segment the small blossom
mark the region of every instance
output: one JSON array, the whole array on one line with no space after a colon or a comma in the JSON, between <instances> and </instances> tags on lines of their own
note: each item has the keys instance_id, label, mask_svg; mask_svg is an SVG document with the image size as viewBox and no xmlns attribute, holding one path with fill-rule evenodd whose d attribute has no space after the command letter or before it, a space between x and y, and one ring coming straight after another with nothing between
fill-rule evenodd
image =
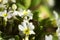
<instances>
[{"instance_id":1,"label":"small blossom","mask_svg":"<svg viewBox=\"0 0 60 40\"><path fill-rule=\"evenodd\" d=\"M32 23L22 22L22 24L20 25L18 25L19 30L23 32L23 34L28 35L35 34L33 30L34 29L34 25Z\"/></svg>"},{"instance_id":2,"label":"small blossom","mask_svg":"<svg viewBox=\"0 0 60 40\"><path fill-rule=\"evenodd\" d=\"M4 18L6 22L8 18L9 20L12 16L13 15L8 12L7 11L7 10L2 11L4 12L0 12L0 16Z\"/></svg>"},{"instance_id":3,"label":"small blossom","mask_svg":"<svg viewBox=\"0 0 60 40\"><path fill-rule=\"evenodd\" d=\"M30 19L28 20L33 19L33 15L30 10L20 10L20 12L19 16L26 18L24 19Z\"/></svg>"}]
</instances>

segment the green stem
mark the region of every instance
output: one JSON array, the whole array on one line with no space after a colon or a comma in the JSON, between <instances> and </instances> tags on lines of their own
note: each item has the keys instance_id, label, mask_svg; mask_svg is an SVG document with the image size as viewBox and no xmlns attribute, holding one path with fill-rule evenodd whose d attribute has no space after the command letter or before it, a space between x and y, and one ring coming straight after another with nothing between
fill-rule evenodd
<instances>
[{"instance_id":1,"label":"green stem","mask_svg":"<svg viewBox=\"0 0 60 40\"><path fill-rule=\"evenodd\" d=\"M25 37L25 40L29 40L29 36L27 34Z\"/></svg>"}]
</instances>

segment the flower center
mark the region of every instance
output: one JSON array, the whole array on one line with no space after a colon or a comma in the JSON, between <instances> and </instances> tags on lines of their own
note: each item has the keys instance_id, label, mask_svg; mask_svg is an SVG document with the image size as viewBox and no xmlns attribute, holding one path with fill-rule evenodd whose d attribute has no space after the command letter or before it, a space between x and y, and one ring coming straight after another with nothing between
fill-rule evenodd
<instances>
[{"instance_id":1,"label":"flower center","mask_svg":"<svg viewBox=\"0 0 60 40\"><path fill-rule=\"evenodd\" d=\"M30 31L28 28L24 30L24 34L29 35Z\"/></svg>"},{"instance_id":2,"label":"flower center","mask_svg":"<svg viewBox=\"0 0 60 40\"><path fill-rule=\"evenodd\" d=\"M1 15L4 17L6 17L8 15L5 13Z\"/></svg>"},{"instance_id":3,"label":"flower center","mask_svg":"<svg viewBox=\"0 0 60 40\"><path fill-rule=\"evenodd\" d=\"M24 10L23 13L25 15L29 14L28 13L28 12Z\"/></svg>"}]
</instances>

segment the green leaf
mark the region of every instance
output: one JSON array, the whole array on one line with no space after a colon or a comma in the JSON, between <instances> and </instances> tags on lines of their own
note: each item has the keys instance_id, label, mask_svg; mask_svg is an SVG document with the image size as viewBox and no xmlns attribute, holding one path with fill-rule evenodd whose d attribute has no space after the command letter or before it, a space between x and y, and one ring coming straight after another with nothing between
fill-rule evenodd
<instances>
[{"instance_id":1,"label":"green leaf","mask_svg":"<svg viewBox=\"0 0 60 40\"><path fill-rule=\"evenodd\" d=\"M41 1L42 0L32 0L31 3L32 1L31 5L32 7L35 6L39 5Z\"/></svg>"},{"instance_id":2,"label":"green leaf","mask_svg":"<svg viewBox=\"0 0 60 40\"><path fill-rule=\"evenodd\" d=\"M18 8L21 9L19 8L25 9L25 8L22 4L18 3L17 4Z\"/></svg>"},{"instance_id":3,"label":"green leaf","mask_svg":"<svg viewBox=\"0 0 60 40\"><path fill-rule=\"evenodd\" d=\"M26 8L26 9L30 7L31 1L32 0L23 0L24 5Z\"/></svg>"},{"instance_id":4,"label":"green leaf","mask_svg":"<svg viewBox=\"0 0 60 40\"><path fill-rule=\"evenodd\" d=\"M33 12L33 19L38 21L38 14L39 14L38 10L37 10Z\"/></svg>"}]
</instances>

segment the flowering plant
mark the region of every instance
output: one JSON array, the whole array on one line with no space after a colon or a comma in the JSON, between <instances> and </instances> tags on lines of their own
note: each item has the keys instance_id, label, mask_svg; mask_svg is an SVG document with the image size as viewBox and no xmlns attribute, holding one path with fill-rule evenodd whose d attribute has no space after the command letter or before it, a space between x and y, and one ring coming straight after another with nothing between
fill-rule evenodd
<instances>
[{"instance_id":1,"label":"flowering plant","mask_svg":"<svg viewBox=\"0 0 60 40\"><path fill-rule=\"evenodd\" d=\"M54 1L52 1L52 3L50 4L50 2L49 1L42 1L42 0L28 0L28 1L27 0L0 0L0 40L42 40L42 38L41 37L44 37L45 34L48 34L51 33L52 34L51 29L54 28L52 31L55 32L56 25L55 25L53 20L56 20L53 18L53 15L51 14L51 11L49 10L50 9L50 7L53 7L54 4ZM49 30L45 28L52 28ZM44 4L46 2L46 4L49 5L47 6ZM41 2L43 3L43 5L40 5L41 4ZM53 20L50 19L53 19ZM53 4L52 3L53 3ZM51 15L52 15L52 16ZM46 30L45 29L46 29ZM45 30L45 31L44 31Z\"/></svg>"}]
</instances>

